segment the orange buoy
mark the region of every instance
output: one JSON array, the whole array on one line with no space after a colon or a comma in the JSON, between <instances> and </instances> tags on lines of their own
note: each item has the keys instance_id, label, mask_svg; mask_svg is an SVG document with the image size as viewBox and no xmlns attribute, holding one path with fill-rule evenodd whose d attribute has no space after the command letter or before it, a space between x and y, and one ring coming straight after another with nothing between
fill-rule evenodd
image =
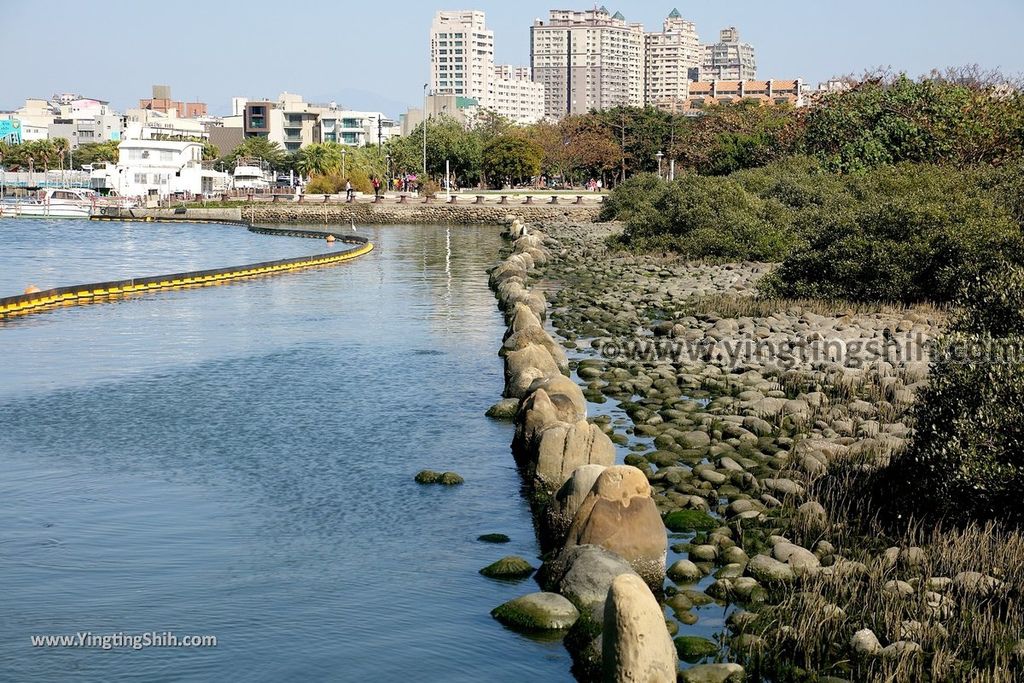
<instances>
[{"instance_id":1,"label":"orange buoy","mask_svg":"<svg viewBox=\"0 0 1024 683\"><path fill-rule=\"evenodd\" d=\"M336 237L332 234L328 234L326 238L327 243L332 243L336 241Z\"/></svg>"},{"instance_id":2,"label":"orange buoy","mask_svg":"<svg viewBox=\"0 0 1024 683\"><path fill-rule=\"evenodd\" d=\"M32 294L37 293L41 291L37 286L33 284L29 284L24 290L24 294Z\"/></svg>"}]
</instances>

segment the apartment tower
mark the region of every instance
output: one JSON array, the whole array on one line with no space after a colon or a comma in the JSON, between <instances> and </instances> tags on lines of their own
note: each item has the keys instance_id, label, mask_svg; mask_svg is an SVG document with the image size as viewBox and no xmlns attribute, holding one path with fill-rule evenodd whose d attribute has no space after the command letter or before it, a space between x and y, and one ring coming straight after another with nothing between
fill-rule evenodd
<instances>
[{"instance_id":1,"label":"apartment tower","mask_svg":"<svg viewBox=\"0 0 1024 683\"><path fill-rule=\"evenodd\" d=\"M554 118L621 106L644 106L644 30L641 24L627 22L620 12L610 15L605 7L585 11L551 10L547 23L537 18L531 28L531 63L534 81L544 85L546 115Z\"/></svg>"},{"instance_id":2,"label":"apartment tower","mask_svg":"<svg viewBox=\"0 0 1024 683\"><path fill-rule=\"evenodd\" d=\"M671 111L684 107L689 93L689 83L698 79L698 74L703 58L703 52L694 23L683 18L676 8L664 20L662 32L647 33L645 37L645 104Z\"/></svg>"},{"instance_id":3,"label":"apartment tower","mask_svg":"<svg viewBox=\"0 0 1024 683\"><path fill-rule=\"evenodd\" d=\"M740 42L739 33L735 26L720 30L720 39L718 43L704 46L703 64L699 78L703 81L720 80L743 81L756 79L756 64L754 47L747 43Z\"/></svg>"},{"instance_id":4,"label":"apartment tower","mask_svg":"<svg viewBox=\"0 0 1024 683\"><path fill-rule=\"evenodd\" d=\"M430 89L434 95L452 95L476 99L481 106L489 106L490 90L495 71L494 54L494 32L486 29L484 11L439 11L433 20L430 36L431 64Z\"/></svg>"}]
</instances>

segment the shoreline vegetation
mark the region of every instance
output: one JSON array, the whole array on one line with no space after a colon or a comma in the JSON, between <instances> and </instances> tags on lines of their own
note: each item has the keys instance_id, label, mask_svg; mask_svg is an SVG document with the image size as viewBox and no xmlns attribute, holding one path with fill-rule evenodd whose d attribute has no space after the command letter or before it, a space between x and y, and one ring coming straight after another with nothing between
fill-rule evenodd
<instances>
[{"instance_id":1,"label":"shoreline vegetation","mask_svg":"<svg viewBox=\"0 0 1024 683\"><path fill-rule=\"evenodd\" d=\"M489 276L510 327L503 347L508 397L489 412L516 420L515 454L534 512L545 561L535 577L547 594L566 599L578 614L564 636L579 680L786 681L1012 681L1024 678L1024 537L1019 493L1024 485L1024 95L959 72L920 80L879 77L830 96L808 113L778 112L783 122L764 129L766 112L712 112L695 124L708 132L708 154L690 159L676 181L640 174L617 186L602 209L602 222L513 222L511 249ZM744 340L771 352L736 356L728 351ZM606 440L627 453L619 466ZM588 420L588 406L613 406ZM665 353L684 344L697 353ZM645 623L642 639L627 624Z\"/></svg>"}]
</instances>

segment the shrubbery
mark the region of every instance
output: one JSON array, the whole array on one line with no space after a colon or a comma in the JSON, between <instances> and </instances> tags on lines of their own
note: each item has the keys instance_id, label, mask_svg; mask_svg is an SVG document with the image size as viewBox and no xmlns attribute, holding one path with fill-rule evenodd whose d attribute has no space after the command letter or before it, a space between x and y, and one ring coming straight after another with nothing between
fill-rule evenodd
<instances>
[{"instance_id":1,"label":"shrubbery","mask_svg":"<svg viewBox=\"0 0 1024 683\"><path fill-rule=\"evenodd\" d=\"M1024 335L1024 271L1019 267L1005 267L975 279L960 299L958 312L932 363L928 388L920 395L915 410L916 435L910 447L880 473L879 500L887 501L891 513L930 519L943 518L957 523L981 520L1024 522L1024 507L1019 503L1024 484Z\"/></svg>"},{"instance_id":2,"label":"shrubbery","mask_svg":"<svg viewBox=\"0 0 1024 683\"><path fill-rule=\"evenodd\" d=\"M671 183L650 175L636 176L617 188L603 209L603 217L625 221L622 245L635 250L672 250L688 258L782 261L781 266L762 284L765 294L797 298L905 301L950 301L964 281L981 275L1002 258L1019 263L1024 257L1020 221L1024 216L1024 174L1019 163L1000 170L967 170L928 164L903 164L850 175L831 174L811 158L795 157L782 162L721 177L685 176Z\"/></svg>"}]
</instances>

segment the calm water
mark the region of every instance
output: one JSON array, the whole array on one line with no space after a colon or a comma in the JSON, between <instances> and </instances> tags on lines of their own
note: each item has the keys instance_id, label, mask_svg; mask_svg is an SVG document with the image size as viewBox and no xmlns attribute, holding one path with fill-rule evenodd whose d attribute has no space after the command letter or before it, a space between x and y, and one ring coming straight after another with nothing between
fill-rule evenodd
<instances>
[{"instance_id":1,"label":"calm water","mask_svg":"<svg viewBox=\"0 0 1024 683\"><path fill-rule=\"evenodd\" d=\"M477 570L506 553L536 557L532 526L508 448L512 429L482 416L501 391L501 322L483 272L501 246L495 228L391 227L364 230L379 247L369 256L332 268L208 288L160 293L106 304L67 308L0 324L0 680L493 681L570 680L568 658L560 643L537 643L503 628L487 614L495 605L536 588L531 580L516 585L487 580ZM40 286L297 255L326 248L318 241L257 236L225 227L0 221L0 292L20 292L27 279ZM214 649L81 650L31 648L31 634L167 632L217 635ZM411 477L425 467L459 471L468 482L459 488L421 487ZM514 540L504 547L478 543L477 535L504 531Z\"/></svg>"}]
</instances>

